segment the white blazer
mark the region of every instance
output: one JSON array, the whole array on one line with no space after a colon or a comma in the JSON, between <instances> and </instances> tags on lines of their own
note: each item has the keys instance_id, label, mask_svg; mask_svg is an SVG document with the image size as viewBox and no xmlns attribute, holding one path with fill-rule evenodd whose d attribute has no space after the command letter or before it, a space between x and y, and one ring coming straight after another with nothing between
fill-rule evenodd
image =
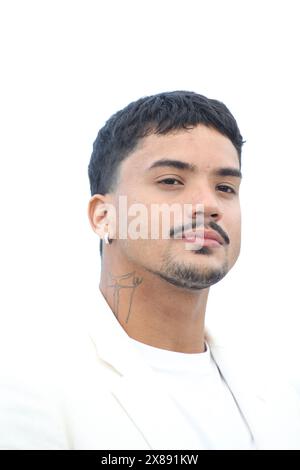
<instances>
[{"instance_id":1,"label":"white blazer","mask_svg":"<svg viewBox=\"0 0 300 470\"><path fill-rule=\"evenodd\" d=\"M80 449L113 450L117 449L144 450L202 450L204 446L199 437L189 425L142 356L130 341L99 290L94 292L94 301L88 306L92 310L83 319L80 330L59 341L56 337L51 337L50 346L45 340L45 349L50 348L50 354L42 355L39 368L3 374L0 385L0 449ZM300 449L300 413L299 398L288 384L274 384L264 369L261 375L254 364L235 365L239 351L216 344L210 339L210 347L219 369L229 386L248 424L258 449Z\"/></svg>"}]
</instances>

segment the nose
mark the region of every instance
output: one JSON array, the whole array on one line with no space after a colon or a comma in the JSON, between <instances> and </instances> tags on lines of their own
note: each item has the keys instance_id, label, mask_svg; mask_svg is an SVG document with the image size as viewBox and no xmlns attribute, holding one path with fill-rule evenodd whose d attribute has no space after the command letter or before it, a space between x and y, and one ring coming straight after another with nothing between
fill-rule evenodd
<instances>
[{"instance_id":1,"label":"nose","mask_svg":"<svg viewBox=\"0 0 300 470\"><path fill-rule=\"evenodd\" d=\"M222 218L223 214L218 200L217 199L217 195L213 192L211 188L204 187L199 190L193 199L192 206L193 210L192 211L193 220L194 219L201 214L202 217L204 217L204 225L207 226L211 221L218 222Z\"/></svg>"}]
</instances>

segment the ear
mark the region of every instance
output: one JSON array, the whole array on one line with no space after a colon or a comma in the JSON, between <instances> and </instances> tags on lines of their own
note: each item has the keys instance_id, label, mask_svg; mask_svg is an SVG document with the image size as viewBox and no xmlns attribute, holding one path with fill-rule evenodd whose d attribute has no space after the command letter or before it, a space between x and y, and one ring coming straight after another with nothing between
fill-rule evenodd
<instances>
[{"instance_id":1,"label":"ear","mask_svg":"<svg viewBox=\"0 0 300 470\"><path fill-rule=\"evenodd\" d=\"M103 238L106 231L109 231L110 238L113 238L115 227L113 226L111 214L112 212L112 208L110 203L108 203L108 198L104 195L99 194L95 194L89 201L87 211L90 224L94 232L98 234L101 239Z\"/></svg>"}]
</instances>

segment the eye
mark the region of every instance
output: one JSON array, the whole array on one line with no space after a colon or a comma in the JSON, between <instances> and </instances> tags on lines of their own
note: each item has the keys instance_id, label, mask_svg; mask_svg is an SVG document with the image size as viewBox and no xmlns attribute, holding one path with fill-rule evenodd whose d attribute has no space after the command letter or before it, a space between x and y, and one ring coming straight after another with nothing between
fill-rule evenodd
<instances>
[{"instance_id":1,"label":"eye","mask_svg":"<svg viewBox=\"0 0 300 470\"><path fill-rule=\"evenodd\" d=\"M158 182L158 184L164 184L172 186L178 185L178 184L182 185L182 182L174 178L166 178Z\"/></svg>"},{"instance_id":2,"label":"eye","mask_svg":"<svg viewBox=\"0 0 300 470\"><path fill-rule=\"evenodd\" d=\"M232 194L236 194L236 191L231 187L227 185L219 185L218 188L223 188L222 191L223 192L225 192L229 194L231 193Z\"/></svg>"}]
</instances>

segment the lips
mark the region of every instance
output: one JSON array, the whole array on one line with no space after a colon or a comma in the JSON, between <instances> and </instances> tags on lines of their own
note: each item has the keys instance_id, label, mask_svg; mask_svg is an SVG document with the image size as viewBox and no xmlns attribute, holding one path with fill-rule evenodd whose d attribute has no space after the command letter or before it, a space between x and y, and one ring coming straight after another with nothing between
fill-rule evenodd
<instances>
[{"instance_id":1,"label":"lips","mask_svg":"<svg viewBox=\"0 0 300 470\"><path fill-rule=\"evenodd\" d=\"M183 235L183 239L188 242L193 242L203 240L203 237L198 233L194 233L190 232L188 233Z\"/></svg>"},{"instance_id":2,"label":"lips","mask_svg":"<svg viewBox=\"0 0 300 470\"><path fill-rule=\"evenodd\" d=\"M200 242L205 246L217 246L225 244L223 239L219 234L214 231L205 230L203 234L203 232L192 231L184 233L183 238L184 241L188 243L196 243L196 242L200 243Z\"/></svg>"}]
</instances>

